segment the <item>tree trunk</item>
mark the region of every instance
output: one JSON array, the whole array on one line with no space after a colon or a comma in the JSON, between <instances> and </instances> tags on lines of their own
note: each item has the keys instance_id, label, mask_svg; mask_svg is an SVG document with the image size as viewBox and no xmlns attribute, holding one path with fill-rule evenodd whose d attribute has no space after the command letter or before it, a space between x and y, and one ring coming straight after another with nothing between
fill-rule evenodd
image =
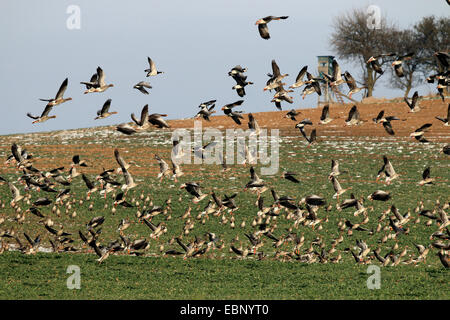
<instances>
[{"instance_id":1,"label":"tree trunk","mask_svg":"<svg viewBox=\"0 0 450 320\"><path fill-rule=\"evenodd\" d=\"M369 66L367 66L367 77L366 81L367 85L367 97L371 97L373 92L374 85L373 76L373 69Z\"/></svg>"}]
</instances>

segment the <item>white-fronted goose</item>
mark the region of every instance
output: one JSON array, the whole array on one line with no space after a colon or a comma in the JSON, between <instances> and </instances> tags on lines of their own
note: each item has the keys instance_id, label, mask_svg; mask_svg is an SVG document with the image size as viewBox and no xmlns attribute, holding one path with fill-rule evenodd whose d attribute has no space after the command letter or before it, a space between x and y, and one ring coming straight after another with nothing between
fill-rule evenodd
<instances>
[{"instance_id":1,"label":"white-fronted goose","mask_svg":"<svg viewBox=\"0 0 450 320\"><path fill-rule=\"evenodd\" d=\"M87 195L89 196L93 193L99 189L92 183L92 181L84 174L82 174L82 178L85 183L86 187L88 188L88 192Z\"/></svg>"},{"instance_id":2,"label":"white-fronted goose","mask_svg":"<svg viewBox=\"0 0 450 320\"><path fill-rule=\"evenodd\" d=\"M97 116L94 120L107 118L108 117L114 114L118 114L115 111L109 112L109 110L111 103L112 99L108 99L104 104L102 108L102 109L97 111Z\"/></svg>"},{"instance_id":3,"label":"white-fronted goose","mask_svg":"<svg viewBox=\"0 0 450 320\"><path fill-rule=\"evenodd\" d=\"M81 84L85 84L87 88L88 86L89 88L83 93L85 94L95 92L103 92L109 88L115 86L112 84L106 84L105 81L105 76L103 71L101 67L97 67L97 75L95 79L95 82L81 82ZM91 81L93 77L92 76Z\"/></svg>"},{"instance_id":4,"label":"white-fronted goose","mask_svg":"<svg viewBox=\"0 0 450 320\"><path fill-rule=\"evenodd\" d=\"M342 74L341 69L339 65L335 59L333 59L332 64L333 70L332 81L330 82L330 86L339 86L339 85L344 83L345 82L343 78L342 79Z\"/></svg>"},{"instance_id":5,"label":"white-fronted goose","mask_svg":"<svg viewBox=\"0 0 450 320\"><path fill-rule=\"evenodd\" d=\"M243 119L243 116L241 115L242 111L239 111L233 112L232 109L233 108L240 105L244 102L244 100L240 100L235 102L234 103L228 104L222 107L222 110L224 113L226 115L233 119L233 120L236 124L241 125L241 123L240 119Z\"/></svg>"},{"instance_id":6,"label":"white-fronted goose","mask_svg":"<svg viewBox=\"0 0 450 320\"><path fill-rule=\"evenodd\" d=\"M140 82L133 86L133 88L138 89L141 93L146 94L148 95L149 93L145 88L151 89L152 87L149 83L144 81L140 81Z\"/></svg>"},{"instance_id":7,"label":"white-fronted goose","mask_svg":"<svg viewBox=\"0 0 450 320\"><path fill-rule=\"evenodd\" d=\"M443 122L445 126L449 126L450 124L449 125L450 117L450 104L448 104L447 113L447 117L445 118L438 116L434 117L438 120L439 120Z\"/></svg>"},{"instance_id":8,"label":"white-fronted goose","mask_svg":"<svg viewBox=\"0 0 450 320\"><path fill-rule=\"evenodd\" d=\"M399 174L396 173L392 164L384 154L383 156L383 161L384 163L380 170L379 170L377 174L376 181L378 181L382 175L384 173L386 177L386 183L390 185L391 181L399 177Z\"/></svg>"},{"instance_id":9,"label":"white-fronted goose","mask_svg":"<svg viewBox=\"0 0 450 320\"><path fill-rule=\"evenodd\" d=\"M333 187L335 191L335 193L333 196L333 198L337 198L338 203L339 201L339 196L346 192L346 191L351 189L353 187L346 188L348 189L343 189L340 184L336 177L333 175L330 180L331 180Z\"/></svg>"},{"instance_id":10,"label":"white-fronted goose","mask_svg":"<svg viewBox=\"0 0 450 320\"><path fill-rule=\"evenodd\" d=\"M271 77L267 82L265 87L264 87L263 91L274 89L281 85L281 82L284 77L288 76L288 74L281 74L279 67L274 59L271 61L272 71Z\"/></svg>"},{"instance_id":11,"label":"white-fronted goose","mask_svg":"<svg viewBox=\"0 0 450 320\"><path fill-rule=\"evenodd\" d=\"M180 187L180 189L184 189L190 194L193 196L194 196L193 202L196 203L200 202L203 199L207 196L207 194L203 194L200 189L201 189L201 186L198 184L194 182L189 182L182 184Z\"/></svg>"},{"instance_id":12,"label":"white-fronted goose","mask_svg":"<svg viewBox=\"0 0 450 320\"><path fill-rule=\"evenodd\" d=\"M270 37L269 30L267 25L270 21L275 20L286 19L289 17L287 16L282 16L278 17L274 16L267 16L256 21L255 25L258 25L258 30L261 37L266 40L270 39Z\"/></svg>"},{"instance_id":13,"label":"white-fronted goose","mask_svg":"<svg viewBox=\"0 0 450 320\"><path fill-rule=\"evenodd\" d=\"M65 102L68 101L72 100L72 98L64 98L63 96L65 91L66 91L68 83L68 78L66 78L61 85L54 99L38 99L42 101L47 101L49 106L55 106Z\"/></svg>"},{"instance_id":14,"label":"white-fronted goose","mask_svg":"<svg viewBox=\"0 0 450 320\"><path fill-rule=\"evenodd\" d=\"M371 67L373 70L381 75L384 73L379 62L378 61L379 58L386 57L390 57L395 55L395 53L391 53L387 54L382 54L375 56L371 56L366 62L366 63L371 65Z\"/></svg>"},{"instance_id":15,"label":"white-fronted goose","mask_svg":"<svg viewBox=\"0 0 450 320\"><path fill-rule=\"evenodd\" d=\"M211 121L210 118L211 115L217 111L213 110L215 108L215 104L212 104L209 108L206 106L202 107L202 109L198 112L194 118L197 118L202 117L204 120Z\"/></svg>"},{"instance_id":16,"label":"white-fronted goose","mask_svg":"<svg viewBox=\"0 0 450 320\"><path fill-rule=\"evenodd\" d=\"M172 157L171 159L172 171L172 178L173 178L175 183L179 181L178 180L177 178L183 175L184 175L179 164L173 161Z\"/></svg>"},{"instance_id":17,"label":"white-fronted goose","mask_svg":"<svg viewBox=\"0 0 450 320\"><path fill-rule=\"evenodd\" d=\"M164 73L163 71L158 71L156 68L156 66L152 59L149 57L148 56L149 69L144 70L146 73L147 71L147 77L152 76L156 76L156 75Z\"/></svg>"},{"instance_id":18,"label":"white-fronted goose","mask_svg":"<svg viewBox=\"0 0 450 320\"><path fill-rule=\"evenodd\" d=\"M246 95L245 90L245 86L254 84L253 82L249 82L245 80L242 80L238 78L240 80L236 80L237 82L237 84L231 88L234 90L236 90L236 91L240 97L244 97Z\"/></svg>"},{"instance_id":19,"label":"white-fronted goose","mask_svg":"<svg viewBox=\"0 0 450 320\"><path fill-rule=\"evenodd\" d=\"M44 122L50 119L56 118L56 115L49 116L48 114L49 114L53 107L52 105L46 105L45 109L44 110L41 115L42 116L34 116L30 113L27 113L27 116L33 119L35 119L36 120L32 122L32 124Z\"/></svg>"}]
</instances>

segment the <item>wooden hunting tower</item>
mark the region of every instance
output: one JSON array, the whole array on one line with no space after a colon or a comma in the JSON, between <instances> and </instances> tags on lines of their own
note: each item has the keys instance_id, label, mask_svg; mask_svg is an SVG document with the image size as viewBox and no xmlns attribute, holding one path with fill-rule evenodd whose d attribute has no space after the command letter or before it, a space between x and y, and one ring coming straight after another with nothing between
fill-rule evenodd
<instances>
[{"instance_id":1,"label":"wooden hunting tower","mask_svg":"<svg viewBox=\"0 0 450 320\"><path fill-rule=\"evenodd\" d=\"M334 60L334 56L317 56L318 60L318 73L321 78L323 78L323 73L325 73L329 75L332 75L333 73L332 61Z\"/></svg>"}]
</instances>

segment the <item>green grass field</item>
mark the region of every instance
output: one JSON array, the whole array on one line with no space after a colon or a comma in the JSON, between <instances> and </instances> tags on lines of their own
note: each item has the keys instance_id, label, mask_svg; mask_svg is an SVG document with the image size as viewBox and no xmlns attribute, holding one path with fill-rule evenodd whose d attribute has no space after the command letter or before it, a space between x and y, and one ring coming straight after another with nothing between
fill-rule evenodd
<instances>
[{"instance_id":1,"label":"green grass field","mask_svg":"<svg viewBox=\"0 0 450 320\"><path fill-rule=\"evenodd\" d=\"M312 248L320 253L319 242L325 250L331 249L331 242L342 234L343 238L329 258L342 256L340 263L304 263L280 257L283 252L292 252L294 244L288 240L276 249L273 241L263 236L264 246L258 250L266 255L261 261L250 256L243 259L229 250L232 243L237 247L250 248L250 243L243 234L255 232L252 222L258 210L255 205L256 195L243 189L250 179L249 166L232 165L230 171L222 174L220 165L182 165L185 174L178 183L165 179L161 184L156 180L157 164L152 158L155 151L169 163L170 142L163 138L122 140L118 147L129 152L122 154L126 161L134 160L141 170L148 168L150 175L134 175L139 185L127 194L127 200L134 203L139 202L136 209L119 207L112 215L112 194L105 200L97 193L86 200L86 188L80 177L76 178L70 187L75 200L68 209L62 205L60 218L50 211L52 206L42 209L42 213L53 220L57 229L62 225L74 241L71 245L80 249L83 244L78 235L78 229L87 232L86 224L93 216L106 216L98 242L105 245L119 238L117 227L121 219L127 218L134 223L123 233L132 240L146 238L150 244L141 256L130 256L123 253L112 255L101 264L96 261L98 256L84 248L75 253L42 253L27 255L17 252L5 252L0 255L0 298L5 299L450 299L448 272L439 261L437 249L431 248L425 262L405 264L419 255L414 243L428 246L436 240L429 237L439 228L436 220L427 226L428 219L417 215L415 209L421 200L425 209L433 210L438 199L442 205L450 200L450 162L448 156L438 152L443 145L436 143L426 145L394 139L344 138L329 139L307 148L303 140L295 136L283 136L280 148L280 170L275 176L259 176L281 196L290 196L298 201L310 194L322 195L333 206L331 210L319 209L320 228L300 224L295 228L292 219L287 219L284 209L276 219L271 219L270 226L276 225L273 234L279 239L286 236L289 228L306 238L300 252ZM333 187L327 177L330 171L331 159L339 160L342 173L339 180L343 188L353 187L339 199L348 199L351 193L364 198L364 204L368 209L368 220L363 226L373 232L380 223L381 231L372 233L354 230L352 235L338 228L338 223L347 219L353 223L361 223L364 216L353 216L353 209L336 210ZM226 212L227 221L213 214L203 221L196 218L208 202L209 196L198 204L192 203L190 194L178 188L182 183L190 181L201 183L204 193L214 192L221 197L237 192L236 203L240 208L234 212L235 226L231 227L231 215ZM15 220L16 214L9 204L11 196L7 185L0 185L0 199L5 206L1 209L0 216L6 219L0 226L0 231L13 229L24 244L23 231L33 238L41 234L41 246L50 248L49 239L55 238L44 229L41 218L28 214L21 225ZM368 265L357 264L347 248L355 249L357 239L363 239L370 248L370 264L381 266L371 253L378 247L385 256L391 249L396 256L406 248L406 254L398 265L381 267L381 289L369 290L366 285ZM162 255L168 249L183 250L171 239L181 235L185 244L197 238L206 239L205 232L215 232L224 244L223 248L211 250L201 257L187 258ZM164 206L169 196L172 202L168 211L153 218L153 223L165 222L168 231L158 239L150 239L151 230L136 219L136 211L150 205L142 199L148 196L155 205ZM389 228L389 220L379 218L393 203L404 216L409 210L412 218L406 225L411 232L381 242L382 237L395 234ZM389 185L374 182L376 175L383 163L382 154L388 155L400 177ZM68 265L78 265L81 270L81 290L71 290L66 287ZM366 197L378 188L392 193L392 199L386 202L370 201ZM431 166L431 176L436 179L433 185L418 187L422 172L427 166ZM182 233L187 219L180 218L190 205L192 209L190 220L195 226L187 235ZM280 177L283 170L297 172L300 183L294 184ZM41 147L28 147L34 155L60 156ZM9 167L0 175L12 181L20 175ZM269 190L262 194L266 207L274 203ZM53 194L42 194L32 193L32 201L43 195L53 199ZM91 163L102 155L84 156ZM15 243L14 239L0 238L3 243ZM118 167L111 154L110 168ZM94 164L97 174L103 169ZM102 143L92 141L87 137L85 143ZM22 202L22 211L30 207ZM27 143L18 141L25 148ZM70 165L70 157L64 160ZM96 175L88 174L93 179Z\"/></svg>"}]
</instances>

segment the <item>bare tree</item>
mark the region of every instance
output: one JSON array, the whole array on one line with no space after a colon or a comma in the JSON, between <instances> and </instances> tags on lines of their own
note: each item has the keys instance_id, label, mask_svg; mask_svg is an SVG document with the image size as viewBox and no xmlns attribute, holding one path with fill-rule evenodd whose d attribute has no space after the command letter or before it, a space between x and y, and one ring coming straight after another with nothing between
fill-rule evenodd
<instances>
[{"instance_id":1,"label":"bare tree","mask_svg":"<svg viewBox=\"0 0 450 320\"><path fill-rule=\"evenodd\" d=\"M363 71L361 83L367 86L367 97L372 96L375 84L382 74L377 73L372 69L371 65L366 63L370 57L385 53L386 48L392 47L392 43L393 39L392 35L396 29L392 24L388 23L386 17L381 17L380 22L377 28L372 28L368 23L368 17L364 9L355 9L335 18L332 26L334 30L331 36L331 45L333 49L337 54L339 58L350 61L360 65ZM381 57L378 63L383 67L389 62Z\"/></svg>"}]
</instances>

